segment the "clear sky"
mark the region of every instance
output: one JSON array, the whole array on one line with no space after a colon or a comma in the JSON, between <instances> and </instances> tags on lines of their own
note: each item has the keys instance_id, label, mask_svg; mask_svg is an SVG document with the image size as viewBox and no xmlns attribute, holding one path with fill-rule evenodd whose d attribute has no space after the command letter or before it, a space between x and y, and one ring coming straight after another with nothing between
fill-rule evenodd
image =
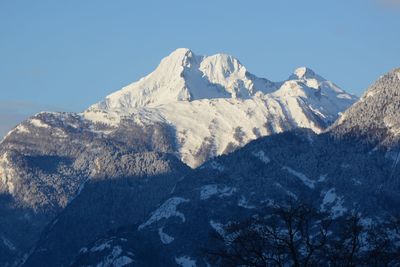
<instances>
[{"instance_id":1,"label":"clear sky","mask_svg":"<svg viewBox=\"0 0 400 267\"><path fill-rule=\"evenodd\" d=\"M254 74L275 81L286 79L297 66L308 66L321 75L333 81L347 91L360 95L367 86L382 74L400 65L400 0L250 0L246 1L228 0L159 0L131 1L71 0L67 1L47 0L0 0L0 135L26 116L41 110L68 111L81 111L110 93L152 71L163 57L179 47L188 47L195 53L208 55L220 52L233 54Z\"/></svg>"}]
</instances>

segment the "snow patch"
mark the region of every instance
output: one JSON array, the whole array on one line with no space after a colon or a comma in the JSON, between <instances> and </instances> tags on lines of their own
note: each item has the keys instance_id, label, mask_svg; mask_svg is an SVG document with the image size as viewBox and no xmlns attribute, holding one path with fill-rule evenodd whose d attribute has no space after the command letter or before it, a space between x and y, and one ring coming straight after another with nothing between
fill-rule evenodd
<instances>
[{"instance_id":1,"label":"snow patch","mask_svg":"<svg viewBox=\"0 0 400 267\"><path fill-rule=\"evenodd\" d=\"M242 195L238 202L238 206L248 209L253 209L257 207L253 205L252 204L251 206L245 196Z\"/></svg>"},{"instance_id":2,"label":"snow patch","mask_svg":"<svg viewBox=\"0 0 400 267\"><path fill-rule=\"evenodd\" d=\"M134 260L127 256L123 256L118 258L113 261L113 265L111 266L116 267L121 267L125 266L134 262Z\"/></svg>"},{"instance_id":3,"label":"snow patch","mask_svg":"<svg viewBox=\"0 0 400 267\"><path fill-rule=\"evenodd\" d=\"M53 134L58 137L61 138L67 138L68 136L63 130L59 129L54 129L54 133Z\"/></svg>"},{"instance_id":4,"label":"snow patch","mask_svg":"<svg viewBox=\"0 0 400 267\"><path fill-rule=\"evenodd\" d=\"M275 182L274 185L276 186L285 192L287 195L296 200L299 198L292 192L283 187L280 183Z\"/></svg>"},{"instance_id":5,"label":"snow patch","mask_svg":"<svg viewBox=\"0 0 400 267\"><path fill-rule=\"evenodd\" d=\"M173 242L174 241L174 237L170 236L164 232L162 227L158 229L158 233L160 237L161 242L164 244L169 244Z\"/></svg>"},{"instance_id":6,"label":"snow patch","mask_svg":"<svg viewBox=\"0 0 400 267\"><path fill-rule=\"evenodd\" d=\"M34 126L40 128L47 128L51 127L47 124L38 119L34 118L34 119L29 120L29 124L30 123Z\"/></svg>"},{"instance_id":7,"label":"snow patch","mask_svg":"<svg viewBox=\"0 0 400 267\"><path fill-rule=\"evenodd\" d=\"M9 250L14 251L16 250L16 248L14 244L9 240L3 236L1 238L3 243Z\"/></svg>"},{"instance_id":8,"label":"snow patch","mask_svg":"<svg viewBox=\"0 0 400 267\"><path fill-rule=\"evenodd\" d=\"M340 197L333 207L331 209L331 213L333 217L334 218L342 216L347 210L348 209L343 206L344 201L343 198L344 197Z\"/></svg>"},{"instance_id":9,"label":"snow patch","mask_svg":"<svg viewBox=\"0 0 400 267\"><path fill-rule=\"evenodd\" d=\"M225 236L225 232L223 224L216 222L212 220L209 221L210 225L219 235L223 237Z\"/></svg>"},{"instance_id":10,"label":"snow patch","mask_svg":"<svg viewBox=\"0 0 400 267\"><path fill-rule=\"evenodd\" d=\"M339 166L342 168L347 169L351 167L351 165L346 163L343 163Z\"/></svg>"},{"instance_id":11,"label":"snow patch","mask_svg":"<svg viewBox=\"0 0 400 267\"><path fill-rule=\"evenodd\" d=\"M26 134L30 133L29 129L23 125L21 124L22 125L18 125L15 129L16 132L21 133L26 133Z\"/></svg>"},{"instance_id":12,"label":"snow patch","mask_svg":"<svg viewBox=\"0 0 400 267\"><path fill-rule=\"evenodd\" d=\"M318 180L318 182L325 182L327 180L328 174L324 174L320 175L320 176Z\"/></svg>"},{"instance_id":13,"label":"snow patch","mask_svg":"<svg viewBox=\"0 0 400 267\"><path fill-rule=\"evenodd\" d=\"M285 166L281 168L284 170L286 170L286 171L300 179L303 183L303 184L312 189L316 188L315 187L315 181L310 179L305 175L292 169L292 168Z\"/></svg>"},{"instance_id":14,"label":"snow patch","mask_svg":"<svg viewBox=\"0 0 400 267\"><path fill-rule=\"evenodd\" d=\"M89 250L92 252L99 252L111 247L111 241L107 241L107 242L101 244L94 247Z\"/></svg>"},{"instance_id":15,"label":"snow patch","mask_svg":"<svg viewBox=\"0 0 400 267\"><path fill-rule=\"evenodd\" d=\"M12 181L16 175L16 173L12 166L10 161L8 157L8 153L6 152L5 152L0 159L0 180L10 194L14 194L14 185ZM1 188L1 183L0 186Z\"/></svg>"},{"instance_id":16,"label":"snow patch","mask_svg":"<svg viewBox=\"0 0 400 267\"><path fill-rule=\"evenodd\" d=\"M321 209L324 210L325 210L324 207L329 204L331 204L336 200L337 196L333 187L332 189L328 190L325 194L321 205Z\"/></svg>"},{"instance_id":17,"label":"snow patch","mask_svg":"<svg viewBox=\"0 0 400 267\"><path fill-rule=\"evenodd\" d=\"M270 158L269 157L265 155L264 151L260 151L256 152L251 153L256 157L262 162L265 164L267 164L271 162Z\"/></svg>"},{"instance_id":18,"label":"snow patch","mask_svg":"<svg viewBox=\"0 0 400 267\"><path fill-rule=\"evenodd\" d=\"M182 257L175 258L176 263L182 267L196 267L197 265L196 266L196 261L191 259L189 256L180 256Z\"/></svg>"},{"instance_id":19,"label":"snow patch","mask_svg":"<svg viewBox=\"0 0 400 267\"><path fill-rule=\"evenodd\" d=\"M177 207L179 204L189 202L189 200L179 197L173 197L164 202L159 208L152 213L150 218L144 223L139 226L138 229L141 230L146 227L157 221L161 220L162 219L167 219L171 217L178 217L183 221L181 222L185 222L185 218L184 214L178 211L177 212Z\"/></svg>"},{"instance_id":20,"label":"snow patch","mask_svg":"<svg viewBox=\"0 0 400 267\"><path fill-rule=\"evenodd\" d=\"M343 205L344 201L343 197L341 197L337 196L335 188L331 188L331 189L326 192L325 192L320 208L321 211L327 211L328 206L332 206L330 208L331 217L336 218L344 214L347 210Z\"/></svg>"},{"instance_id":21,"label":"snow patch","mask_svg":"<svg viewBox=\"0 0 400 267\"><path fill-rule=\"evenodd\" d=\"M200 199L202 200L206 200L215 195L217 195L221 198L227 196L231 196L235 191L236 193L236 188L232 188L227 186L222 186L214 184L210 184L212 185L206 185L201 187L200 192Z\"/></svg>"},{"instance_id":22,"label":"snow patch","mask_svg":"<svg viewBox=\"0 0 400 267\"><path fill-rule=\"evenodd\" d=\"M98 123L107 125L112 127L116 127L120 124L121 116L122 115L117 112L110 112L108 113L100 111L92 111L88 110L81 114L81 116L85 119L94 123ZM94 127L92 125L92 131L94 131Z\"/></svg>"},{"instance_id":23,"label":"snow patch","mask_svg":"<svg viewBox=\"0 0 400 267\"><path fill-rule=\"evenodd\" d=\"M212 161L209 166L213 169L219 171L219 172L223 172L225 168L224 167L224 166L217 162L216 161Z\"/></svg>"},{"instance_id":24,"label":"snow patch","mask_svg":"<svg viewBox=\"0 0 400 267\"><path fill-rule=\"evenodd\" d=\"M126 256L119 257L121 254L123 250L122 249L120 246L114 246L110 254L101 262L96 265L96 267L107 267L111 266L116 267L122 267L128 264L125 262L133 262L133 260Z\"/></svg>"}]
</instances>

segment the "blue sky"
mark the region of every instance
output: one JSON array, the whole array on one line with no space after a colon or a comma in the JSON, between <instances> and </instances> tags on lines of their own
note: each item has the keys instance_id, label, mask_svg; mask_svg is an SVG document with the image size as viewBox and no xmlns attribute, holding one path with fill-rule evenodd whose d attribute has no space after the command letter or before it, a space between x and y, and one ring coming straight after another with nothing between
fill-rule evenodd
<instances>
[{"instance_id":1,"label":"blue sky","mask_svg":"<svg viewBox=\"0 0 400 267\"><path fill-rule=\"evenodd\" d=\"M297 66L308 66L348 91L360 95L367 86L383 73L400 65L400 0L262 0L237 1L209 0L198 1L180 0L113 1L75 0L66 1L46 0L0 0L0 135L24 117L41 110L81 111L110 93L152 71L163 57L179 47L188 47L198 54L211 54L223 52L235 55L252 73L276 81L286 79Z\"/></svg>"}]
</instances>

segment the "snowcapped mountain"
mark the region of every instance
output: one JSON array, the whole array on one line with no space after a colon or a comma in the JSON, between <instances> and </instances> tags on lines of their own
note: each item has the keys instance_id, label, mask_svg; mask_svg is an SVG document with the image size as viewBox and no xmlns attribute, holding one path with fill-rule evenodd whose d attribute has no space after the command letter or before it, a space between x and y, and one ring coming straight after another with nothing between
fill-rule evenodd
<instances>
[{"instance_id":1,"label":"snowcapped mountain","mask_svg":"<svg viewBox=\"0 0 400 267\"><path fill-rule=\"evenodd\" d=\"M173 189L174 183L189 171L185 164L195 168L212 157L231 152L245 145L251 140L300 127L308 128L317 133L327 128L356 98L307 68L299 68L284 82L273 82L250 74L238 60L231 56L220 54L212 56L197 56L188 49L178 49L163 60L154 72L117 92L79 114L71 113L42 112L19 124L0 142L0 213L4 215L0 219L0 266L13 266L27 257L46 227L65 209L74 210L74 205L78 205L78 214L89 215L88 210L93 210L95 222L101 221L97 215L107 206L111 212L103 217L99 228L94 228L87 232L85 242L112 227L118 227L127 223L129 218L139 221ZM132 210L133 217L115 215L115 205L124 208L127 204ZM143 195L149 198L145 202L150 204L143 206ZM133 210L141 210L143 214L136 214ZM84 205L78 204L82 196ZM119 203L114 203L117 194ZM77 239L75 246L81 245ZM104 203L97 206L92 203ZM136 204L130 205L133 200Z\"/></svg>"},{"instance_id":2,"label":"snowcapped mountain","mask_svg":"<svg viewBox=\"0 0 400 267\"><path fill-rule=\"evenodd\" d=\"M281 132L300 127L307 128L319 133L336 120L340 113L352 104L358 98L347 93L334 84L305 67L299 68L284 82L273 82L250 74L244 66L234 57L223 54L208 56L198 56L188 49L178 49L162 60L154 72L143 78L106 97L106 99L92 106L82 114L84 118L97 123L102 123L117 127L121 119L127 117L133 118L138 124L167 123L176 129L176 138L179 148L178 155L188 166L195 167L212 157L230 152L259 137Z\"/></svg>"},{"instance_id":3,"label":"snowcapped mountain","mask_svg":"<svg viewBox=\"0 0 400 267\"><path fill-rule=\"evenodd\" d=\"M270 92L275 89L275 85L267 80L258 78L249 74L244 66L235 58L229 55L219 54L212 56L198 56L188 49L182 48L173 52L167 57L163 59L155 71L140 80L125 87L121 90L107 96L105 100L92 106L89 110L117 111L126 112L139 107L151 107L176 101L190 101L202 99L223 98L249 98L259 91Z\"/></svg>"}]
</instances>

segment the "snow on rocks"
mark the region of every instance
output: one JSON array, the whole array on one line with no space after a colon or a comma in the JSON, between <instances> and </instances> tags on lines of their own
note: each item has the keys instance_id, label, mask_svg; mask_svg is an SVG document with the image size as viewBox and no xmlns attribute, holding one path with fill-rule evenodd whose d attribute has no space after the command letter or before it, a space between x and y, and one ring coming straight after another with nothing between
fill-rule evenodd
<instances>
[{"instance_id":1,"label":"snow on rocks","mask_svg":"<svg viewBox=\"0 0 400 267\"><path fill-rule=\"evenodd\" d=\"M327 180L328 176L328 174L321 174L319 177L317 182L325 182Z\"/></svg>"},{"instance_id":2,"label":"snow on rocks","mask_svg":"<svg viewBox=\"0 0 400 267\"><path fill-rule=\"evenodd\" d=\"M181 222L185 222L185 218L184 214L178 211L177 210L177 206L183 203L189 202L189 200L179 197L173 197L164 202L159 208L152 213L150 218L144 223L139 226L138 229L140 230L162 219L167 219L171 217L178 217L183 221Z\"/></svg>"},{"instance_id":3,"label":"snow on rocks","mask_svg":"<svg viewBox=\"0 0 400 267\"><path fill-rule=\"evenodd\" d=\"M228 196L231 196L235 191L236 193L236 188L232 188L224 185L210 184L212 185L206 185L201 187L200 192L200 199L202 200L206 200L210 198L215 195L216 195L220 198Z\"/></svg>"},{"instance_id":4,"label":"snow on rocks","mask_svg":"<svg viewBox=\"0 0 400 267\"><path fill-rule=\"evenodd\" d=\"M330 208L330 212L332 217L335 218L340 216L344 214L347 210L343 205L344 201L343 197L339 196L337 196L335 188L332 188L325 192L324 195L320 208L321 211L328 211L329 206Z\"/></svg>"},{"instance_id":5,"label":"snow on rocks","mask_svg":"<svg viewBox=\"0 0 400 267\"><path fill-rule=\"evenodd\" d=\"M281 183L275 182L274 185L283 191L290 197L295 200L299 199L298 198L297 195L287 189L280 184Z\"/></svg>"},{"instance_id":6,"label":"snow on rocks","mask_svg":"<svg viewBox=\"0 0 400 267\"><path fill-rule=\"evenodd\" d=\"M41 128L49 128L50 126L42 121L36 118L29 120L29 123L36 127Z\"/></svg>"},{"instance_id":7,"label":"snow on rocks","mask_svg":"<svg viewBox=\"0 0 400 267\"><path fill-rule=\"evenodd\" d=\"M315 181L313 180L312 180L305 175L292 169L292 168L286 166L282 167L283 170L287 170L286 171L300 179L303 183L303 184L312 189L314 189L315 185Z\"/></svg>"},{"instance_id":8,"label":"snow on rocks","mask_svg":"<svg viewBox=\"0 0 400 267\"><path fill-rule=\"evenodd\" d=\"M162 226L160 229L159 227L158 233L160 237L161 242L164 244L169 244L173 242L174 241L174 237L170 236L164 232Z\"/></svg>"},{"instance_id":9,"label":"snow on rocks","mask_svg":"<svg viewBox=\"0 0 400 267\"><path fill-rule=\"evenodd\" d=\"M113 261L113 265L111 266L115 267L119 267L128 266L126 265L130 264L134 262L134 260L127 256L122 256L118 258Z\"/></svg>"},{"instance_id":10,"label":"snow on rocks","mask_svg":"<svg viewBox=\"0 0 400 267\"><path fill-rule=\"evenodd\" d=\"M11 164L11 161L9 160L9 156L7 152L4 153L4 154L0 156L0 191L4 190L11 194L13 194L15 189L14 186L13 180L16 176L16 173Z\"/></svg>"},{"instance_id":11,"label":"snow on rocks","mask_svg":"<svg viewBox=\"0 0 400 267\"><path fill-rule=\"evenodd\" d=\"M9 240L3 236L2 235L1 239L3 243L9 250L14 251L16 250L16 248L14 244Z\"/></svg>"},{"instance_id":12,"label":"snow on rocks","mask_svg":"<svg viewBox=\"0 0 400 267\"><path fill-rule=\"evenodd\" d=\"M251 206L245 196L242 195L238 202L238 206L248 209L253 209L257 207L253 205L252 204Z\"/></svg>"},{"instance_id":13,"label":"snow on rocks","mask_svg":"<svg viewBox=\"0 0 400 267\"><path fill-rule=\"evenodd\" d=\"M179 266L184 267L196 267L196 261L192 259L188 256L181 256L174 259Z\"/></svg>"},{"instance_id":14,"label":"snow on rocks","mask_svg":"<svg viewBox=\"0 0 400 267\"><path fill-rule=\"evenodd\" d=\"M224 225L221 223L215 222L214 220L210 220L210 225L220 236L224 237L225 235Z\"/></svg>"},{"instance_id":15,"label":"snow on rocks","mask_svg":"<svg viewBox=\"0 0 400 267\"><path fill-rule=\"evenodd\" d=\"M220 172L223 172L225 168L224 167L224 166L217 162L216 161L212 161L209 165L212 169L217 170Z\"/></svg>"},{"instance_id":16,"label":"snow on rocks","mask_svg":"<svg viewBox=\"0 0 400 267\"><path fill-rule=\"evenodd\" d=\"M262 162L265 164L267 164L271 162L270 158L269 157L265 155L264 151L259 151L251 153L256 157Z\"/></svg>"},{"instance_id":17,"label":"snow on rocks","mask_svg":"<svg viewBox=\"0 0 400 267\"><path fill-rule=\"evenodd\" d=\"M133 260L126 256L124 256L120 257L121 254L123 250L122 249L120 246L117 246L113 247L111 252L106 256L104 260L96 265L96 267L106 267L110 266L117 267L121 267L125 266L130 263L134 261Z\"/></svg>"},{"instance_id":18,"label":"snow on rocks","mask_svg":"<svg viewBox=\"0 0 400 267\"><path fill-rule=\"evenodd\" d=\"M102 251L111 247L112 240L109 240L109 241L101 243L95 246L90 249L91 252L98 252Z\"/></svg>"},{"instance_id":19,"label":"snow on rocks","mask_svg":"<svg viewBox=\"0 0 400 267\"><path fill-rule=\"evenodd\" d=\"M21 124L19 125L15 128L15 131L19 133L28 134L30 133L29 129L25 126Z\"/></svg>"}]
</instances>

